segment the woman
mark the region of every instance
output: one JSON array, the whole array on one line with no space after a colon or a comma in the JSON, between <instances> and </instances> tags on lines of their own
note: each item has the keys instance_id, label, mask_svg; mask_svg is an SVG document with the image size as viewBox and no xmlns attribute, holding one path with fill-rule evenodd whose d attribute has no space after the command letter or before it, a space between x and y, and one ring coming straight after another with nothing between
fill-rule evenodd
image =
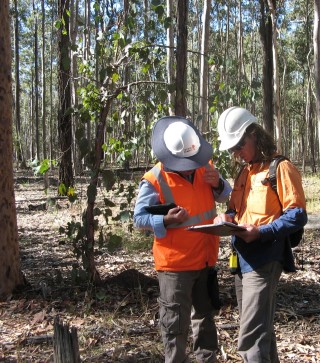
<instances>
[{"instance_id":1,"label":"woman","mask_svg":"<svg viewBox=\"0 0 320 363\"><path fill-rule=\"evenodd\" d=\"M238 256L239 268L235 276L235 285L240 317L240 327L238 343L238 350L244 362L253 363L275 363L279 362L276 344L276 338L273 324L276 304L276 290L282 271L294 271L294 261L288 236L303 227L307 223L306 203L300 173L289 160L282 161L277 168L276 175L278 196L268 181L270 163L277 155L275 142L271 136L257 123L257 119L248 111L239 107L231 107L222 113L218 121L218 127L219 137L221 141L220 150L227 150L238 160L242 160L244 165L235 181L227 212L215 218L215 223L223 221L234 222L245 227L245 231L235 233L232 239L232 245Z\"/></svg>"}]
</instances>

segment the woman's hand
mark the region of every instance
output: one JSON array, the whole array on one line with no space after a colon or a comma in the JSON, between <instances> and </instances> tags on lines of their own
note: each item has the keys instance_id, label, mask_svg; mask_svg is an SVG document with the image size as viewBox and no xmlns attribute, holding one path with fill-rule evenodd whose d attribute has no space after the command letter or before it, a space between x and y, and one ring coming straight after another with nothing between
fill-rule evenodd
<instances>
[{"instance_id":1,"label":"woman's hand","mask_svg":"<svg viewBox=\"0 0 320 363\"><path fill-rule=\"evenodd\" d=\"M222 222L229 222L234 223L233 218L231 215L227 214L221 214L217 216L216 216L213 221L214 224L218 224Z\"/></svg>"},{"instance_id":2,"label":"woman's hand","mask_svg":"<svg viewBox=\"0 0 320 363\"><path fill-rule=\"evenodd\" d=\"M260 232L258 227L250 224L242 224L238 226L245 227L246 229L246 231L240 231L235 233L236 236L239 237L247 243L251 243L252 242L260 237Z\"/></svg>"},{"instance_id":3,"label":"woman's hand","mask_svg":"<svg viewBox=\"0 0 320 363\"><path fill-rule=\"evenodd\" d=\"M177 223L181 223L185 221L189 218L189 214L187 210L185 208L177 206L177 207L170 209L166 216L165 214L163 221L165 227L171 224Z\"/></svg>"}]
</instances>

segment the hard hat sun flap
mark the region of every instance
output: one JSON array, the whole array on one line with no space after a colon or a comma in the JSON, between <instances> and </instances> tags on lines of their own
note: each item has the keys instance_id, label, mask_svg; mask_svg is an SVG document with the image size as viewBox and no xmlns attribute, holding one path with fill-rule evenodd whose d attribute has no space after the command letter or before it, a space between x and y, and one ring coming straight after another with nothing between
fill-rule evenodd
<instances>
[{"instance_id":1,"label":"hard hat sun flap","mask_svg":"<svg viewBox=\"0 0 320 363\"><path fill-rule=\"evenodd\" d=\"M250 112L245 109L240 107L234 106L224 111L220 116L218 122L218 128L219 138L221 142L219 149L222 151L227 150L233 147L240 141L249 125L257 121L256 117L251 114Z\"/></svg>"}]
</instances>

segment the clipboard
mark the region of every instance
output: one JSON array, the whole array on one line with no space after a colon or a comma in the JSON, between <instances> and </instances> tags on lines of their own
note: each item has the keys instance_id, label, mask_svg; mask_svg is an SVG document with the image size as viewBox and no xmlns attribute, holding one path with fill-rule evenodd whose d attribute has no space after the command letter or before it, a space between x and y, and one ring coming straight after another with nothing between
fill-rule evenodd
<instances>
[{"instance_id":1,"label":"clipboard","mask_svg":"<svg viewBox=\"0 0 320 363\"><path fill-rule=\"evenodd\" d=\"M164 204L161 204L153 205L145 207L145 210L150 213L156 215L166 215L170 209L177 207L178 206L174 203L168 203Z\"/></svg>"},{"instance_id":2,"label":"clipboard","mask_svg":"<svg viewBox=\"0 0 320 363\"><path fill-rule=\"evenodd\" d=\"M190 227L187 228L188 231L198 232L210 234L220 236L230 236L234 234L235 232L244 231L247 229L244 227L239 226L233 223L227 222L220 222L222 223L214 224L198 225Z\"/></svg>"}]
</instances>

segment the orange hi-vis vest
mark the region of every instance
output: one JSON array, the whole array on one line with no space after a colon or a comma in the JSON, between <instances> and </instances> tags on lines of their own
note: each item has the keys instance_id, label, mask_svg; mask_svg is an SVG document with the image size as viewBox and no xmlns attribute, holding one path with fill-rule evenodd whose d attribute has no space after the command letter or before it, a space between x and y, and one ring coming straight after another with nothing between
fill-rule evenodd
<instances>
[{"instance_id":1,"label":"orange hi-vis vest","mask_svg":"<svg viewBox=\"0 0 320 363\"><path fill-rule=\"evenodd\" d=\"M166 203L173 202L177 205L186 208L190 216L188 220L180 224L172 225L167 226L167 235L163 238L154 237L153 252L156 270L169 271L184 271L199 270L209 266L214 266L218 258L219 242L219 237L199 232L191 232L186 230L187 227L194 225L212 223L213 219L216 215L215 201L211 186L203 180L203 174L205 171L205 167L200 168L195 171L193 183L191 183L175 172L167 172L163 170L163 165L159 162L148 172L142 177L153 185L160 195L160 203Z\"/></svg>"},{"instance_id":2,"label":"orange hi-vis vest","mask_svg":"<svg viewBox=\"0 0 320 363\"><path fill-rule=\"evenodd\" d=\"M264 182L269 175L269 162L263 164L259 163L249 164L244 167L238 177L235 181L230 200L229 207L236 211L235 221L239 224L244 223L252 224L258 226L270 223L281 216L282 211L292 208L301 208L306 209L306 203L300 173L296 167L289 161L285 160L280 163L277 169L277 187L279 198L276 193L269 184Z\"/></svg>"}]
</instances>

